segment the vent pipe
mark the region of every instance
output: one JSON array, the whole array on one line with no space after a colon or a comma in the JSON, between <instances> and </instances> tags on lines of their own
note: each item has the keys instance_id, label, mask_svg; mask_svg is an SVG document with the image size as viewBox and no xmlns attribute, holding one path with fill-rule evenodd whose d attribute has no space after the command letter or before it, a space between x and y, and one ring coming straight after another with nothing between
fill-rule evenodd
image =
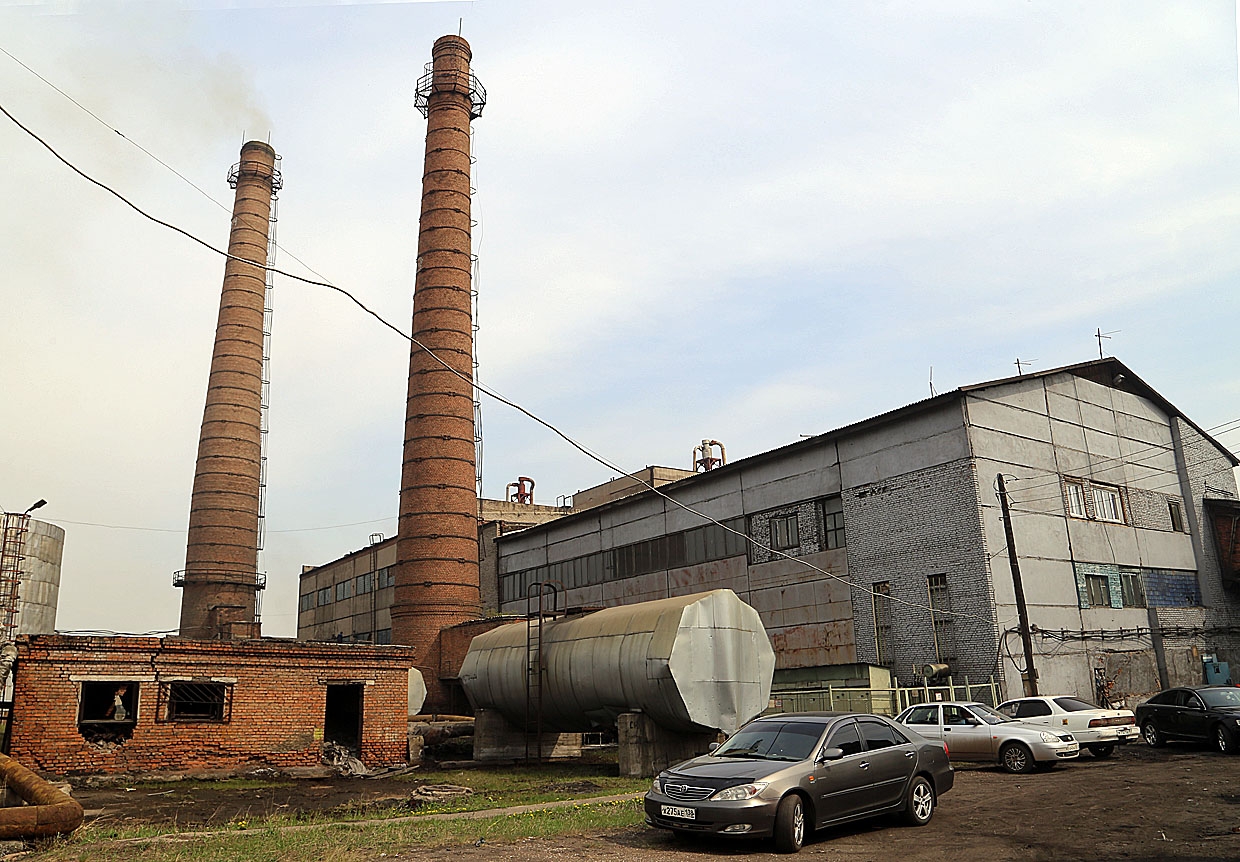
<instances>
[{"instance_id":1,"label":"vent pipe","mask_svg":"<svg viewBox=\"0 0 1240 862\"><path fill-rule=\"evenodd\" d=\"M174 576L174 584L183 588L179 631L182 638L221 639L258 636L257 591L265 587L265 577L257 572L261 474L261 418L264 344L265 270L273 196L282 185L275 152L269 144L252 140L242 146L239 163L230 171L229 182L236 190L222 291L191 500L185 569Z\"/></svg>"},{"instance_id":2,"label":"vent pipe","mask_svg":"<svg viewBox=\"0 0 1240 862\"><path fill-rule=\"evenodd\" d=\"M450 694L441 683L440 630L478 617L481 609L477 534L478 502L475 469L473 374L470 121L480 114L486 95L470 71L471 49L462 37L449 35L436 40L426 75L418 83L415 104L428 120L412 328L415 343L411 348L404 441L394 598L391 610L392 642L414 646L416 661L428 688L424 711L449 712Z\"/></svg>"}]
</instances>

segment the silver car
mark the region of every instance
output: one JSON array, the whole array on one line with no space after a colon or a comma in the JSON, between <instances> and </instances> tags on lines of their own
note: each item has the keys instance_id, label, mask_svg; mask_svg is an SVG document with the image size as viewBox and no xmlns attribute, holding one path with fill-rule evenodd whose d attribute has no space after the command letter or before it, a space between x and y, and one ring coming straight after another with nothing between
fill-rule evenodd
<instances>
[{"instance_id":1,"label":"silver car","mask_svg":"<svg viewBox=\"0 0 1240 862\"><path fill-rule=\"evenodd\" d=\"M1010 718L985 704L974 702L946 702L921 704L909 707L896 717L896 721L908 727L925 738L944 743L952 761L996 761L1009 772L1020 773L1049 769L1062 760L1073 759L1079 757L1079 744L1071 734L1034 726Z\"/></svg>"}]
</instances>

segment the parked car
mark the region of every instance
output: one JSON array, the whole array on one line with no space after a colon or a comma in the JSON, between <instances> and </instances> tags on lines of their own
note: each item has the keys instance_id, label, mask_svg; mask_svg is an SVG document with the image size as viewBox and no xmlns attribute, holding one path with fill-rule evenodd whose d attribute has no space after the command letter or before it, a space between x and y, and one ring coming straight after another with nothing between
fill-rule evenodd
<instances>
[{"instance_id":1,"label":"parked car","mask_svg":"<svg viewBox=\"0 0 1240 862\"><path fill-rule=\"evenodd\" d=\"M940 795L951 789L955 777L942 744L929 742L882 716L849 713L798 713L763 716L748 723L711 753L680 763L658 774L644 800L647 824L680 832L740 836L772 836L779 852L797 852L811 830L875 815L898 812L910 826L929 823Z\"/></svg>"},{"instance_id":2,"label":"parked car","mask_svg":"<svg viewBox=\"0 0 1240 862\"><path fill-rule=\"evenodd\" d=\"M1010 718L985 704L974 702L938 702L911 706L898 715L896 720L927 739L943 742L952 760L996 762L1011 773L1027 773L1037 769L1046 770L1063 760L1076 759L1079 754L1079 746L1072 734L1029 725Z\"/></svg>"},{"instance_id":3,"label":"parked car","mask_svg":"<svg viewBox=\"0 0 1240 862\"><path fill-rule=\"evenodd\" d=\"M1170 688L1156 695L1136 709L1136 718L1145 741L1152 746L1162 746L1168 738L1210 741L1220 753L1235 753L1240 744L1240 688L1220 685Z\"/></svg>"},{"instance_id":4,"label":"parked car","mask_svg":"<svg viewBox=\"0 0 1240 862\"><path fill-rule=\"evenodd\" d=\"M1059 695L1028 697L1006 701L997 707L1001 713L1024 722L1045 727L1055 732L1068 732L1096 758L1110 757L1116 746L1140 739L1140 733L1132 710L1102 708L1076 697Z\"/></svg>"}]
</instances>

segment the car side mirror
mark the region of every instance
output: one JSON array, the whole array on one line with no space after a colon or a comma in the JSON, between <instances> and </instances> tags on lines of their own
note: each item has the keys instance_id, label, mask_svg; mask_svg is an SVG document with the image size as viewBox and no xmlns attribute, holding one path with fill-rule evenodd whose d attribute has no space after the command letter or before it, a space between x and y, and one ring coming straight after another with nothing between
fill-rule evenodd
<instances>
[{"instance_id":1,"label":"car side mirror","mask_svg":"<svg viewBox=\"0 0 1240 862\"><path fill-rule=\"evenodd\" d=\"M717 742L713 742L708 745L708 752L713 752L718 749L720 744Z\"/></svg>"},{"instance_id":2,"label":"car side mirror","mask_svg":"<svg viewBox=\"0 0 1240 862\"><path fill-rule=\"evenodd\" d=\"M966 723L971 726L980 726L982 723L980 719L973 717L969 717L966 719Z\"/></svg>"},{"instance_id":3,"label":"car side mirror","mask_svg":"<svg viewBox=\"0 0 1240 862\"><path fill-rule=\"evenodd\" d=\"M832 761L842 759L845 753L842 748L834 747L824 749L820 754L818 758L819 762Z\"/></svg>"}]
</instances>

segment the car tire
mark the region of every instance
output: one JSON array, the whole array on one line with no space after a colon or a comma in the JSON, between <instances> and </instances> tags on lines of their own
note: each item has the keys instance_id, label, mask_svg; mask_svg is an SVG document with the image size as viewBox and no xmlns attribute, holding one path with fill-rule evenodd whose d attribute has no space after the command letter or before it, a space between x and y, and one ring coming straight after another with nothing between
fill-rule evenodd
<instances>
[{"instance_id":1,"label":"car tire","mask_svg":"<svg viewBox=\"0 0 1240 862\"><path fill-rule=\"evenodd\" d=\"M1154 747L1160 747L1164 745L1166 741L1164 736L1153 723L1154 722L1150 721L1142 726L1142 737L1149 746Z\"/></svg>"},{"instance_id":2,"label":"car tire","mask_svg":"<svg viewBox=\"0 0 1240 862\"><path fill-rule=\"evenodd\" d=\"M929 823L932 818L936 800L933 788L928 780L922 776L915 776L906 793L905 804L905 809L902 816L905 823L910 826L923 826Z\"/></svg>"},{"instance_id":3,"label":"car tire","mask_svg":"<svg viewBox=\"0 0 1240 862\"><path fill-rule=\"evenodd\" d=\"M1115 749L1115 745L1109 744L1100 744L1088 746L1090 752L1095 758L1104 759L1110 757L1113 753Z\"/></svg>"},{"instance_id":4,"label":"car tire","mask_svg":"<svg viewBox=\"0 0 1240 862\"><path fill-rule=\"evenodd\" d=\"M1237 743L1235 735L1230 731L1223 724L1219 723L1214 726L1213 731L1213 739L1216 750L1222 754L1235 754L1237 750Z\"/></svg>"},{"instance_id":5,"label":"car tire","mask_svg":"<svg viewBox=\"0 0 1240 862\"><path fill-rule=\"evenodd\" d=\"M1016 774L1026 774L1034 770L1036 762L1029 748L1019 742L1009 742L1000 749L999 756L1000 763L1006 771Z\"/></svg>"},{"instance_id":6,"label":"car tire","mask_svg":"<svg viewBox=\"0 0 1240 862\"><path fill-rule=\"evenodd\" d=\"M774 828L774 838L776 849L782 853L797 853L803 845L806 833L805 810L802 798L794 793L781 800L777 810Z\"/></svg>"}]
</instances>

